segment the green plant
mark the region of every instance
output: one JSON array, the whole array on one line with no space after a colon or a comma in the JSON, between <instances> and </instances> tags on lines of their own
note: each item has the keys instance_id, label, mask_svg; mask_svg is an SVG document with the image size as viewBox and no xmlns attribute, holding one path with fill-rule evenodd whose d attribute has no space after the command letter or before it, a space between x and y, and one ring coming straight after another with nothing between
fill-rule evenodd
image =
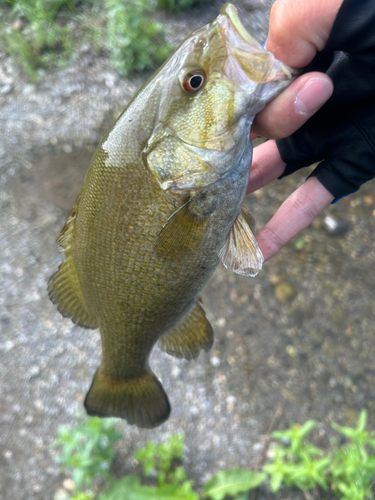
<instances>
[{"instance_id":1,"label":"green plant","mask_svg":"<svg viewBox=\"0 0 375 500\"><path fill-rule=\"evenodd\" d=\"M198 500L198 494L192 490L193 481L187 479L187 475L185 470L180 463L183 456L184 444L184 435L180 434L176 436L170 436L166 443L156 444L150 441L142 448L137 451L134 456L142 465L144 475L148 477L156 477L157 486L145 486L140 483L140 478L130 476L122 478L109 489L100 496L100 500L115 500L121 497L121 493L126 491L126 496L127 500L161 499Z\"/></svg>"},{"instance_id":2,"label":"green plant","mask_svg":"<svg viewBox=\"0 0 375 500\"><path fill-rule=\"evenodd\" d=\"M162 8L169 11L173 11L186 9L190 8L199 3L202 3L202 0L157 0L157 4L158 8Z\"/></svg>"},{"instance_id":3,"label":"green plant","mask_svg":"<svg viewBox=\"0 0 375 500\"><path fill-rule=\"evenodd\" d=\"M160 22L154 21L149 18L151 9L149 1L143 0L127 0L126 4L115 0L106 0L107 20L107 44L111 57L114 66L120 74L126 75L132 71L142 71L153 67L162 63L168 56L170 52L170 48L165 39L165 31L164 27Z\"/></svg>"},{"instance_id":4,"label":"green plant","mask_svg":"<svg viewBox=\"0 0 375 500\"><path fill-rule=\"evenodd\" d=\"M275 457L273 462L264 466L263 470L270 475L270 485L273 492L278 491L282 483L288 487L297 487L306 492L320 486L324 491L329 489L341 500L358 500L373 499L371 490L375 471L375 456L369 452L375 451L375 441L369 432L365 430L367 418L366 411L361 411L356 429L341 427L333 422L332 427L348 440L345 445L339 445L340 440L333 440L331 449L325 453L308 442L307 437L316 426L316 422L310 420L301 426L293 425L289 430L273 432L273 436L287 444L275 446Z\"/></svg>"},{"instance_id":5,"label":"green plant","mask_svg":"<svg viewBox=\"0 0 375 500\"><path fill-rule=\"evenodd\" d=\"M362 410L356 428L342 427L336 424L331 425L340 435L339 439L332 440L330 449L326 452L314 446L310 440L310 434L317 425L316 421L309 421L302 425L293 425L287 430L274 432L273 437L282 442L275 445L275 456L271 463L264 465L262 473L244 469L236 469L223 471L216 474L203 487L202 497L193 488L193 482L189 479L182 463L184 452L184 435L170 436L166 443L157 444L150 441L133 455L142 466L143 475L147 478L148 485L144 485L140 477L126 476L117 481L111 481L111 485L100 495L98 500L198 500L204 498L219 500L230 498L234 500L248 500L248 491L257 487L269 479L271 491L277 492L282 484L288 488L298 487L305 492L305 497L309 498L308 491L319 487L326 491L330 490L339 500L374 500L371 490L375 473L375 440L366 429L366 412ZM62 447L62 453L57 458L64 468L73 470L73 479L76 485L75 496L69 500L93 500L95 496L92 491L79 491L83 487L90 487L95 477L99 475L111 480L110 467L114 456L113 443L122 436L114 428L113 419L103 420L91 418L73 430L65 426L60 429L58 438L54 445ZM346 440L345 445L340 445L342 438Z\"/></svg>"},{"instance_id":6,"label":"green plant","mask_svg":"<svg viewBox=\"0 0 375 500\"><path fill-rule=\"evenodd\" d=\"M367 419L366 411L362 411L355 429L347 427L342 427L333 423L332 427L348 440L349 444L342 446L337 446L337 441L334 443L336 450L332 458L332 463L330 471L332 487L336 495L345 500L355 500L372 499L371 488L375 472L375 456L368 453L375 450L375 441L372 437L369 432L365 430Z\"/></svg>"},{"instance_id":7,"label":"green plant","mask_svg":"<svg viewBox=\"0 0 375 500\"><path fill-rule=\"evenodd\" d=\"M74 430L67 426L60 427L57 440L53 444L53 448L61 448L61 453L56 456L56 460L62 465L62 470L72 470L72 478L76 488L80 492L82 488L87 488L91 487L94 477L100 476L107 480L111 478L110 468L115 455L115 451L113 445L116 441L122 438L122 434L117 431L115 427L115 419L101 419L97 417L92 417L83 422L77 427Z\"/></svg>"},{"instance_id":8,"label":"green plant","mask_svg":"<svg viewBox=\"0 0 375 500\"><path fill-rule=\"evenodd\" d=\"M303 426L293 425L289 430L273 432L273 437L283 440L288 445L275 445L275 457L274 462L264 466L263 470L271 475L270 484L271 489L274 493L279 490L281 484L285 484L287 487L296 486L304 491L312 490L317 484L327 491L328 487L325 471L331 461L329 457L323 457L323 451L310 444L306 439L308 435L317 424L315 421L308 421Z\"/></svg>"},{"instance_id":9,"label":"green plant","mask_svg":"<svg viewBox=\"0 0 375 500\"><path fill-rule=\"evenodd\" d=\"M31 78L34 82L39 78L38 69L44 68L53 63L64 64L67 58L72 52L73 41L68 27L57 23L56 19L59 12L65 9L74 10L74 3L70 0L14 0L10 18L14 22L3 31L3 37L5 42L6 50ZM58 53L60 57L56 58Z\"/></svg>"},{"instance_id":10,"label":"green plant","mask_svg":"<svg viewBox=\"0 0 375 500\"><path fill-rule=\"evenodd\" d=\"M205 484L203 489L204 497L214 500L222 500L228 496L234 497L238 498L237 495L256 488L265 481L267 477L266 474L251 471L243 469L233 469L231 470L223 471L213 476L209 482Z\"/></svg>"}]
</instances>

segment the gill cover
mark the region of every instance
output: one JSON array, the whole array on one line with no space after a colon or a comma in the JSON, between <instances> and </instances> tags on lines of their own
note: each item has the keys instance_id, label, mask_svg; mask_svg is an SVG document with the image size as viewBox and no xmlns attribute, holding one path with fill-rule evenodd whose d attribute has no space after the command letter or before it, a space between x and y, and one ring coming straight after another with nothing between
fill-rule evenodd
<instances>
[{"instance_id":1,"label":"gill cover","mask_svg":"<svg viewBox=\"0 0 375 500\"><path fill-rule=\"evenodd\" d=\"M200 188L211 184L227 174L238 165L246 146L250 147L248 135L253 118L266 104L271 99L290 83L292 76L291 71L260 46L258 42L249 35L241 23L235 7L227 3L214 21L194 33L181 45L156 76L160 91L160 100L153 131L144 149L144 160L162 190ZM190 84L190 75L202 75L203 79L195 90Z\"/></svg>"}]
</instances>

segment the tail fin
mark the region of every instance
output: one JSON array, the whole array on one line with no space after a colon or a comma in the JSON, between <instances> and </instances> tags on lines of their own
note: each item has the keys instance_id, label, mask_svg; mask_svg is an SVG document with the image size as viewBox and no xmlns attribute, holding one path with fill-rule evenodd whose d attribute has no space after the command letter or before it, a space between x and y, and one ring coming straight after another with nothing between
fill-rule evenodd
<instances>
[{"instance_id":1,"label":"tail fin","mask_svg":"<svg viewBox=\"0 0 375 500\"><path fill-rule=\"evenodd\" d=\"M152 372L148 371L139 377L120 381L112 379L105 374L101 365L94 376L89 392L86 394L84 405L88 415L103 417L119 417L125 419L129 424L133 424L141 428L152 428L158 426L168 419L170 412L170 406L168 398L160 382Z\"/></svg>"}]
</instances>

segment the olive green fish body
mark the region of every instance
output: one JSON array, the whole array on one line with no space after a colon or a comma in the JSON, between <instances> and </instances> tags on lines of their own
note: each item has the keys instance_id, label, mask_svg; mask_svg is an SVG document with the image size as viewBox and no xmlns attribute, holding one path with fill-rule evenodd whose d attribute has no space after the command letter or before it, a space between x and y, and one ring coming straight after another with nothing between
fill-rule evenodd
<instances>
[{"instance_id":1,"label":"olive green fish body","mask_svg":"<svg viewBox=\"0 0 375 500\"><path fill-rule=\"evenodd\" d=\"M79 197L58 240L65 254L65 260L49 282L50 297L63 315L80 325L101 330L102 360L85 400L85 408L90 415L117 416L141 427L154 427L167 419L170 412L169 400L159 381L151 371L148 362L153 347L158 340L161 349L175 356L190 359L212 346L213 338L212 329L200 304L199 292L220 261L230 270L248 276L256 275L264 261L254 237L254 220L242 207L250 170L252 149L249 133L253 117L273 97L290 83L292 76L289 70L263 49L244 29L233 6L227 3L216 20L191 35L137 94L98 148L91 163Z\"/></svg>"},{"instance_id":2,"label":"olive green fish body","mask_svg":"<svg viewBox=\"0 0 375 500\"><path fill-rule=\"evenodd\" d=\"M106 348L103 352L103 361L110 375L119 378L133 377L144 371L151 350L157 339L193 305L199 290L217 265L218 257L210 239L201 242L196 253L184 255L179 259L165 259L157 254L155 247L158 237L167 221L184 203L180 198L161 191L140 162L119 168L104 167L101 159L103 153L99 150L93 165L94 169L103 170L101 175L93 175L93 182L86 182L82 192L76 222L76 232L72 250L88 312L97 319Z\"/></svg>"}]
</instances>

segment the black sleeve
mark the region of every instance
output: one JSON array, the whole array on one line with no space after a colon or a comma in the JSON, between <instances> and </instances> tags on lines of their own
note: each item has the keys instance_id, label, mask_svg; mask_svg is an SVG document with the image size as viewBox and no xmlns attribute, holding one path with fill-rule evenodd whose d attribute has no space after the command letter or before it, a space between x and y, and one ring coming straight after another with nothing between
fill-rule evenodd
<instances>
[{"instance_id":1,"label":"black sleeve","mask_svg":"<svg viewBox=\"0 0 375 500\"><path fill-rule=\"evenodd\" d=\"M312 174L317 177L320 181L337 199L358 190L363 183L375 177L375 0L344 0L335 20L332 30L324 50L317 54L311 63L302 72L318 71L325 72L334 82L334 92L325 105L297 131L288 138L275 141L282 159L287 165L282 177L290 174L298 169L319 161L321 162Z\"/></svg>"}]
</instances>

